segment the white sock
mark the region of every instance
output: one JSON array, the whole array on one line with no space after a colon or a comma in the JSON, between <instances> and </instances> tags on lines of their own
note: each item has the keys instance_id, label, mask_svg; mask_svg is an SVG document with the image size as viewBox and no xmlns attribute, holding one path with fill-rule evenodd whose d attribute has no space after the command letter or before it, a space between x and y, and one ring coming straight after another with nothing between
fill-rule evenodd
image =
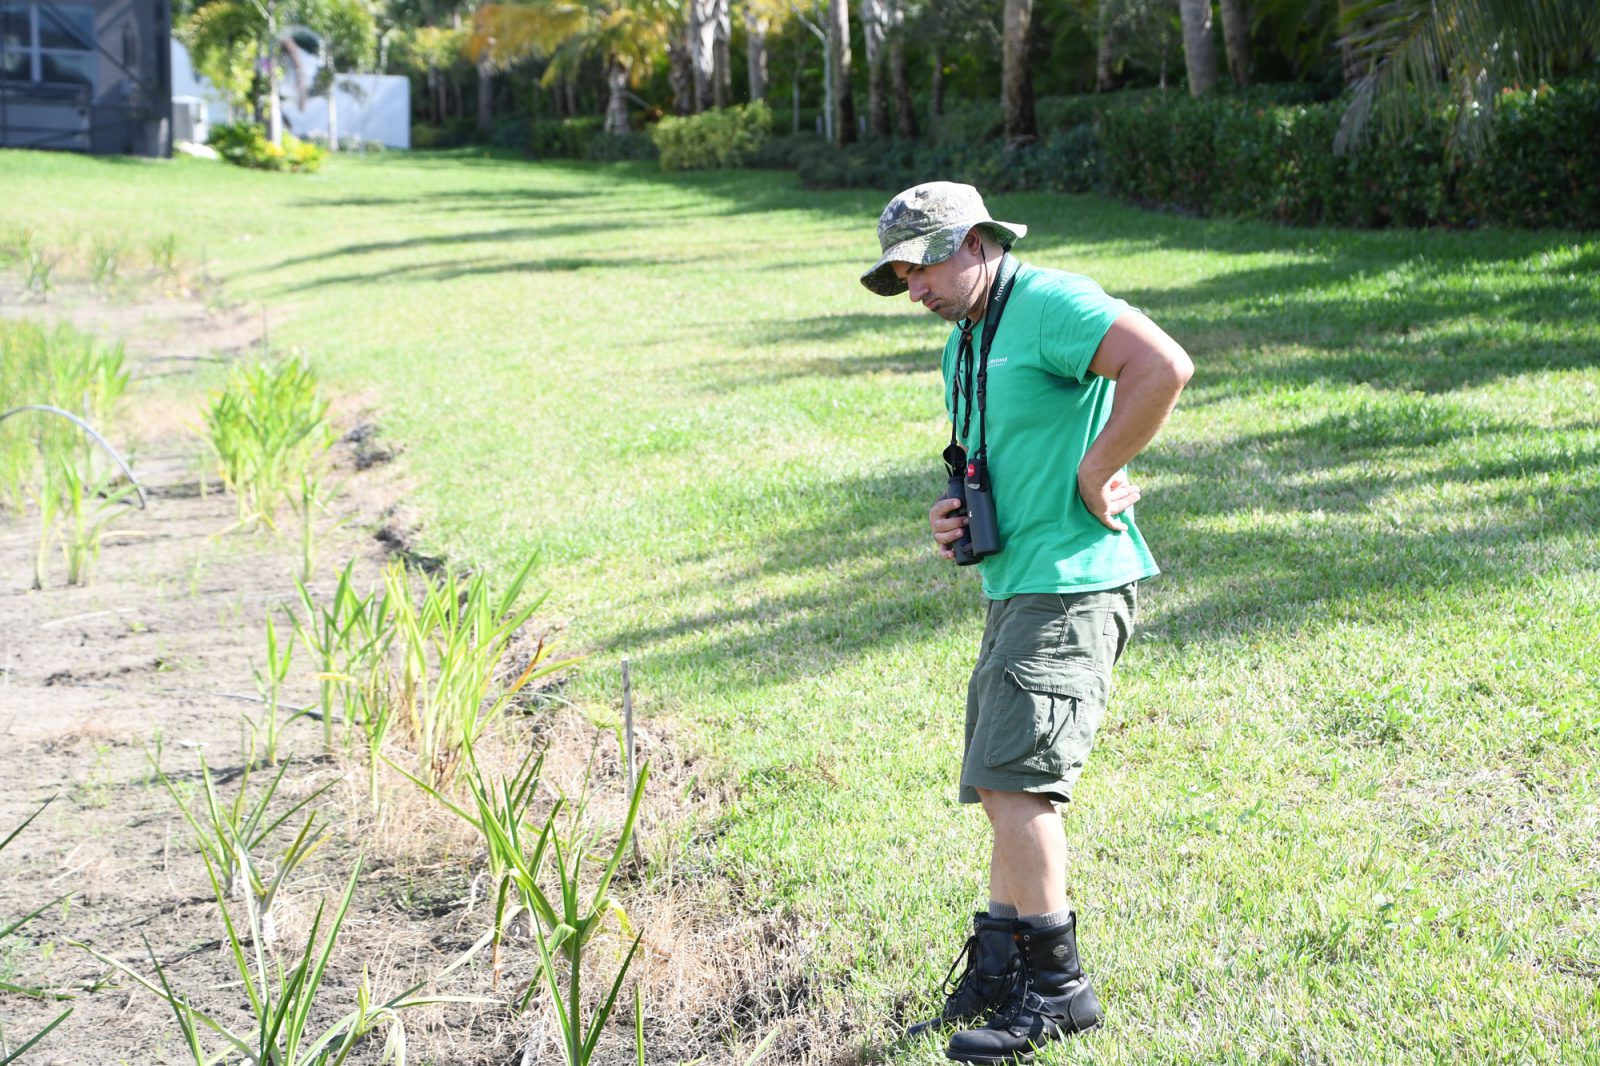
<instances>
[{"instance_id":1,"label":"white sock","mask_svg":"<svg viewBox=\"0 0 1600 1066\"><path fill-rule=\"evenodd\" d=\"M1072 918L1073 911L1069 908L1039 915L1023 916L1020 919L1036 931L1062 925Z\"/></svg>"}]
</instances>

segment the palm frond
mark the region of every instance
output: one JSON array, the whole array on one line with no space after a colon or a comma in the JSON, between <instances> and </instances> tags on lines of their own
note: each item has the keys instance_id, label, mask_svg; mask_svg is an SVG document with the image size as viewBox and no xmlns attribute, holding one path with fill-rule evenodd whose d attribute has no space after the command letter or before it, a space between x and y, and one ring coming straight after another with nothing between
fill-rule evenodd
<instances>
[{"instance_id":1,"label":"palm frond","mask_svg":"<svg viewBox=\"0 0 1600 1066\"><path fill-rule=\"evenodd\" d=\"M1334 146L1341 153L1358 146L1370 135L1373 117L1390 137L1408 132L1418 111L1447 102L1456 107L1451 146L1475 157L1486 148L1491 132L1495 96L1502 87L1547 78L1568 58L1600 44L1600 4L1587 0L1372 0L1348 6L1343 17L1343 41L1353 52L1360 72Z\"/></svg>"},{"instance_id":2,"label":"palm frond","mask_svg":"<svg viewBox=\"0 0 1600 1066\"><path fill-rule=\"evenodd\" d=\"M582 4L559 0L548 0L538 3L510 3L488 4L474 12L473 29L466 50L475 60L487 55L496 63L503 66L530 57L552 55L565 41L582 32L590 25L593 15Z\"/></svg>"}]
</instances>

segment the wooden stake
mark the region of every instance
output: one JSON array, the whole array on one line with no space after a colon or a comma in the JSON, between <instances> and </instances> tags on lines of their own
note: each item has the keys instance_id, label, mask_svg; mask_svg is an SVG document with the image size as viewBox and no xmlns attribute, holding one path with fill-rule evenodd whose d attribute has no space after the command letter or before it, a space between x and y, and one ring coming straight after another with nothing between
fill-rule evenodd
<instances>
[{"instance_id":1,"label":"wooden stake","mask_svg":"<svg viewBox=\"0 0 1600 1066\"><path fill-rule=\"evenodd\" d=\"M634 730L630 667L629 659L625 656L621 661L623 700L625 768L628 786L627 795L630 801L637 787L638 777ZM644 866L640 841L640 829L636 822L632 840L633 857L636 867L642 870Z\"/></svg>"}]
</instances>

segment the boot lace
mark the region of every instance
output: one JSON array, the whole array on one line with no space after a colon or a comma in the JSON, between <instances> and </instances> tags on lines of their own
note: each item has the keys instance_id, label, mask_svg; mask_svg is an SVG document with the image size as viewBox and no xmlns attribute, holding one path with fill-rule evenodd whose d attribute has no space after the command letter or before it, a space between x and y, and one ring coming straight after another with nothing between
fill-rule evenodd
<instances>
[{"instance_id":1,"label":"boot lace","mask_svg":"<svg viewBox=\"0 0 1600 1066\"><path fill-rule=\"evenodd\" d=\"M1010 959L1002 976L1001 990L996 999L1002 1005L995 1015L991 1025L998 1028L1008 1028L1016 1024L1020 1015L1028 1006L1031 983L1031 972L1025 953L1019 952Z\"/></svg>"},{"instance_id":2,"label":"boot lace","mask_svg":"<svg viewBox=\"0 0 1600 1066\"><path fill-rule=\"evenodd\" d=\"M953 961L943 983L943 991L948 999L953 999L971 982L976 982L976 956L978 948L978 938L975 933L969 937ZM955 978L956 971L965 961L965 967L959 978Z\"/></svg>"}]
</instances>

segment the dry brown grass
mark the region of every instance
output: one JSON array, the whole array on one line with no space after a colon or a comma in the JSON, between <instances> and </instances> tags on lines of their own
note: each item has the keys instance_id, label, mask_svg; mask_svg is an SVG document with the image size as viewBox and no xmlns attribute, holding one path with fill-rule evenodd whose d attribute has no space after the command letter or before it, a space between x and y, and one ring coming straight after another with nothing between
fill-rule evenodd
<instances>
[{"instance_id":1,"label":"dry brown grass","mask_svg":"<svg viewBox=\"0 0 1600 1066\"><path fill-rule=\"evenodd\" d=\"M163 767L187 794L195 789L202 750L226 800L239 788L241 692L249 699L251 662L260 662L262 607L287 600L295 545L262 537L222 537L228 501L193 494L197 385L187 391L175 376L172 388L144 389L119 432L160 455L140 466L156 490L149 543L108 543L106 579L86 597L80 589L12 604L13 632L41 634L10 646L8 682L23 704L0 724L14 750L3 803L20 817L55 791L63 797L8 854L0 890L22 900L73 889L74 903L41 916L35 933L63 950L20 960L28 975L64 986L93 988L104 971L65 942L80 939L143 968L145 936L181 990L239 1024L237 987L221 942L222 927L194 842L164 789L152 783L141 746L164 734ZM770 1031L781 1030L762 1063L820 1061L808 997L805 936L784 918L752 918L735 885L682 873L681 857L718 819L728 798L664 718L637 724L638 756L652 768L637 832L643 867L628 862L612 888L628 919L609 923L586 953L585 985L593 1002L608 985L636 931L644 940L597 1062L633 1062L631 1014L636 991L644 1005L649 1062L740 1063ZM286 726L286 751L296 756L274 805L279 810L334 780L315 805L331 836L279 895L275 913L279 950L300 951L319 905L334 903L358 857L364 873L330 970L326 1010L349 1010L364 971L380 1000L441 972L487 932L495 911L478 833L388 767L380 768L380 807L370 805L364 753L327 758L315 722ZM510 1009L537 974L537 949L525 924L506 944L498 987L485 953L425 990L480 998L476 1003L423 1007L404 1016L412 1059L450 1066L557 1062L551 1013L538 991L525 1014ZM595 852L608 852L625 813L628 789L616 730L567 702L559 673L499 725L478 751L489 773L511 771L531 747L547 751L543 782L531 818L542 819L560 797L584 799ZM163 304L136 337L142 304L111 307L61 298L46 313L128 341L130 361L143 380L197 367L202 338L217 330L230 357L249 352L259 315ZM382 519L410 549L417 517L406 509L402 464L361 467L355 443L338 449L339 513L319 535L325 561L356 557L358 587L376 583L384 559L358 531ZM170 1061L170 1016L149 994L123 987L80 997L74 1018L51 1041L61 1061ZM566 627L548 613L519 633L505 667L516 672ZM377 421L366 397L344 397L334 405L336 426ZM297 648L287 703L310 699L309 668ZM402 766L414 763L398 729L387 753ZM0 550L21 559L29 544L6 538ZM273 771L263 767L251 778L254 795ZM379 1040L356 1060L375 1062Z\"/></svg>"}]
</instances>

